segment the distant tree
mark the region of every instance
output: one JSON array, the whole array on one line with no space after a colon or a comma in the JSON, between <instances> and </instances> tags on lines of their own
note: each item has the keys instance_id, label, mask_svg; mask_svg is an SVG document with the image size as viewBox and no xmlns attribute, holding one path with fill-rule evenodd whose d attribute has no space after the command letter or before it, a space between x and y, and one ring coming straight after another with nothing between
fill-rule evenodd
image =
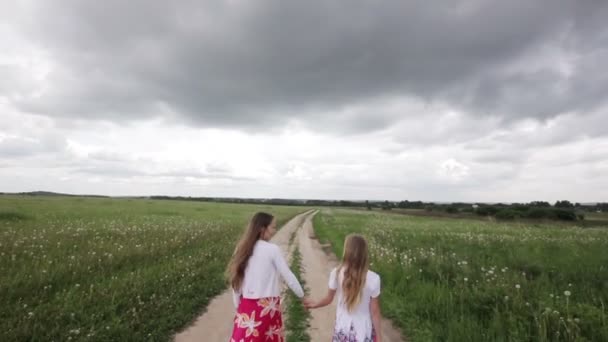
<instances>
[{"instance_id":1,"label":"distant tree","mask_svg":"<svg viewBox=\"0 0 608 342\"><path fill-rule=\"evenodd\" d=\"M446 212L451 214L458 213L459 211L458 207L456 206L451 205L446 207Z\"/></svg>"},{"instance_id":2,"label":"distant tree","mask_svg":"<svg viewBox=\"0 0 608 342\"><path fill-rule=\"evenodd\" d=\"M503 209L497 212L495 217L498 219L507 220L512 220L518 217L519 215L520 214L516 211L511 209Z\"/></svg>"},{"instance_id":3,"label":"distant tree","mask_svg":"<svg viewBox=\"0 0 608 342\"><path fill-rule=\"evenodd\" d=\"M574 211L561 209L555 209L555 214L556 218L560 220L573 221L577 220L577 217Z\"/></svg>"},{"instance_id":4,"label":"distant tree","mask_svg":"<svg viewBox=\"0 0 608 342\"><path fill-rule=\"evenodd\" d=\"M564 201L557 201L554 206L557 208L573 208L574 206L571 202L567 200L562 200Z\"/></svg>"},{"instance_id":5,"label":"distant tree","mask_svg":"<svg viewBox=\"0 0 608 342\"><path fill-rule=\"evenodd\" d=\"M393 206L392 203L391 203L387 200L386 199L382 205L382 210L392 210Z\"/></svg>"},{"instance_id":6,"label":"distant tree","mask_svg":"<svg viewBox=\"0 0 608 342\"><path fill-rule=\"evenodd\" d=\"M425 208L425 203L421 201L413 201L403 200L405 201L401 201L396 204L396 207L400 208L409 209L421 209Z\"/></svg>"},{"instance_id":7,"label":"distant tree","mask_svg":"<svg viewBox=\"0 0 608 342\"><path fill-rule=\"evenodd\" d=\"M368 200L366 200L365 203L367 210L372 210L372 208Z\"/></svg>"},{"instance_id":8,"label":"distant tree","mask_svg":"<svg viewBox=\"0 0 608 342\"><path fill-rule=\"evenodd\" d=\"M496 207L492 206L479 206L476 211L477 214L481 216L493 216L500 210Z\"/></svg>"},{"instance_id":9,"label":"distant tree","mask_svg":"<svg viewBox=\"0 0 608 342\"><path fill-rule=\"evenodd\" d=\"M522 212L527 212L530 208L530 206L523 204L515 203L511 205L511 209L515 211Z\"/></svg>"},{"instance_id":10,"label":"distant tree","mask_svg":"<svg viewBox=\"0 0 608 342\"><path fill-rule=\"evenodd\" d=\"M553 215L550 208L532 208L531 210L527 212L525 217L533 219L540 219L549 218Z\"/></svg>"},{"instance_id":11,"label":"distant tree","mask_svg":"<svg viewBox=\"0 0 608 342\"><path fill-rule=\"evenodd\" d=\"M529 205L533 207L551 207L551 204L549 202L543 201L531 201Z\"/></svg>"}]
</instances>

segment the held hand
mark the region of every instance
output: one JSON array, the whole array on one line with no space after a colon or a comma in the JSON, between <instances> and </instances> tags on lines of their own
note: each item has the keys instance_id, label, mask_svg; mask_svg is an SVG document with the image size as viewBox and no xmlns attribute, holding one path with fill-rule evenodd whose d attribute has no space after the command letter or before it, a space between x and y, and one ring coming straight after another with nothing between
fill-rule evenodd
<instances>
[{"instance_id":1,"label":"held hand","mask_svg":"<svg viewBox=\"0 0 608 342\"><path fill-rule=\"evenodd\" d=\"M308 309L313 309L315 307L313 301L308 298L309 297L304 297L302 300L302 302L305 308Z\"/></svg>"}]
</instances>

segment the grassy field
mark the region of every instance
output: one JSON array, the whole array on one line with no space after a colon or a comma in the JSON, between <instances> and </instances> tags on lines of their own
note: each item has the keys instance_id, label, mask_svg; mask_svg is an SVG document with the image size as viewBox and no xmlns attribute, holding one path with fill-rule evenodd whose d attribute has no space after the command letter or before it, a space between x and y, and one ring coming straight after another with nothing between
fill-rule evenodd
<instances>
[{"instance_id":1,"label":"grassy field","mask_svg":"<svg viewBox=\"0 0 608 342\"><path fill-rule=\"evenodd\" d=\"M608 341L608 229L567 227L562 225L558 228L546 224L500 223L442 218L420 217L373 212L333 209L323 209L315 218L315 229L321 241L330 241L337 255L341 255L344 237L350 232L359 232L368 237L371 247L372 269L380 273L382 280L382 304L384 314L395 321L412 341Z\"/></svg>"},{"instance_id":2,"label":"grassy field","mask_svg":"<svg viewBox=\"0 0 608 342\"><path fill-rule=\"evenodd\" d=\"M276 214L280 224L305 209L296 207L270 207L247 205L190 202L60 197L18 197L0 196L0 341L67 341L84 340L107 341L166 341L174 331L187 325L212 298L226 287L222 274L236 241L250 216L259 209Z\"/></svg>"},{"instance_id":3,"label":"grassy field","mask_svg":"<svg viewBox=\"0 0 608 342\"><path fill-rule=\"evenodd\" d=\"M587 220L596 221L604 221L608 222L608 212L594 212L590 213L586 213L585 216Z\"/></svg>"}]
</instances>

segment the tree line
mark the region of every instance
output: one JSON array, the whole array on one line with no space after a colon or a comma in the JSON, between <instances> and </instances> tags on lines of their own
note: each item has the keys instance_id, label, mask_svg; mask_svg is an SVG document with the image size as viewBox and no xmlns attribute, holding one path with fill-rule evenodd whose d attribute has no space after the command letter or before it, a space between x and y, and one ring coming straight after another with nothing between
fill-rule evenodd
<instances>
[{"instance_id":1,"label":"tree line","mask_svg":"<svg viewBox=\"0 0 608 342\"><path fill-rule=\"evenodd\" d=\"M451 203L447 204L429 203L418 201L406 201L394 202L384 201L379 207L384 210L391 210L395 208L410 209L424 209L428 211L442 211L451 214L465 213L493 217L498 219L509 220L520 218L531 219L548 219L569 221L584 220L585 213L594 212L608 212L608 203L597 203L589 204L573 203L567 200L560 200L552 204L545 201L534 201L527 203L497 203L493 204L479 203ZM370 204L369 209L374 208Z\"/></svg>"}]
</instances>

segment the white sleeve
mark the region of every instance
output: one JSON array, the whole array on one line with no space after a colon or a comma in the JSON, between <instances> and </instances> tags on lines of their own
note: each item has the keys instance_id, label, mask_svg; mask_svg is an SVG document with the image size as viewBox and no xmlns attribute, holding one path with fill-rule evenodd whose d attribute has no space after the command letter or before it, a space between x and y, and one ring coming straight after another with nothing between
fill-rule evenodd
<instances>
[{"instance_id":1,"label":"white sleeve","mask_svg":"<svg viewBox=\"0 0 608 342\"><path fill-rule=\"evenodd\" d=\"M299 282L295 276L291 271L288 266L278 246L274 249L273 258L273 262L277 270L290 289L293 291L296 296L300 298L304 297L304 292Z\"/></svg>"},{"instance_id":2,"label":"white sleeve","mask_svg":"<svg viewBox=\"0 0 608 342\"><path fill-rule=\"evenodd\" d=\"M334 268L329 275L328 288L332 290L336 290L338 287L337 270L338 269Z\"/></svg>"},{"instance_id":3,"label":"white sleeve","mask_svg":"<svg viewBox=\"0 0 608 342\"><path fill-rule=\"evenodd\" d=\"M380 294L381 286L381 280L379 276L377 276L375 283L372 289L371 297L373 298L377 298Z\"/></svg>"},{"instance_id":4,"label":"white sleeve","mask_svg":"<svg viewBox=\"0 0 608 342\"><path fill-rule=\"evenodd\" d=\"M240 293L236 292L233 288L232 291L232 297L234 306L238 309L238 307L240 303Z\"/></svg>"}]
</instances>

